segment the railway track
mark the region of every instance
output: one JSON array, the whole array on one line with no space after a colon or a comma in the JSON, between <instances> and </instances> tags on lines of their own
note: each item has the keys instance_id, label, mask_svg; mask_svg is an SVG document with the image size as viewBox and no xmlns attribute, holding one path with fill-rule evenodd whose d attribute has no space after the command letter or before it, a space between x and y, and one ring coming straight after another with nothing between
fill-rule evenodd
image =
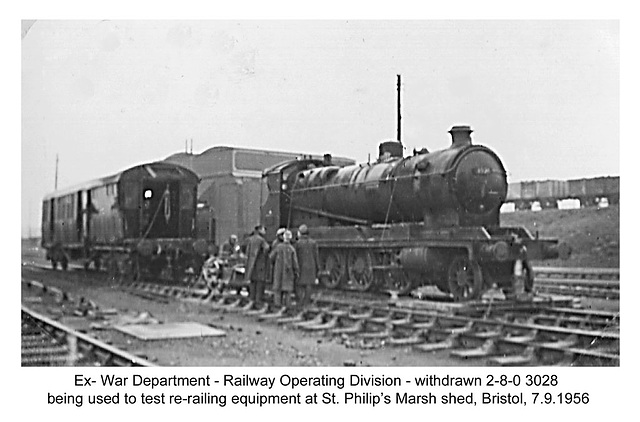
<instances>
[{"instance_id":1,"label":"railway track","mask_svg":"<svg viewBox=\"0 0 640 422\"><path fill-rule=\"evenodd\" d=\"M578 309L574 307L575 301L569 297L538 297L520 301L500 300L460 304L402 299L383 299L376 296L352 298L348 295L316 294L311 308L305 310L287 309L275 309L268 304L256 310L246 297L236 294L213 296L207 290L142 282L120 282L119 287L131 294L162 302L181 300L196 302L215 311L240 313L266 324L287 325L302 331L336 337L348 347L372 348L381 347L408 347L421 352L449 350L452 357L463 359L478 359L488 365L572 365L619 366L619 313ZM64 292L49 289L51 293L64 297Z\"/></svg>"},{"instance_id":2,"label":"railway track","mask_svg":"<svg viewBox=\"0 0 640 422\"><path fill-rule=\"evenodd\" d=\"M21 366L154 366L152 363L106 344L61 324L22 305Z\"/></svg>"},{"instance_id":3,"label":"railway track","mask_svg":"<svg viewBox=\"0 0 640 422\"><path fill-rule=\"evenodd\" d=\"M533 269L537 277L544 278L575 279L600 280L620 280L620 270L617 268L586 268L552 267L534 267Z\"/></svg>"},{"instance_id":4,"label":"railway track","mask_svg":"<svg viewBox=\"0 0 640 422\"><path fill-rule=\"evenodd\" d=\"M537 293L553 294L571 296L618 300L620 296L619 287L620 270L616 268L576 268L554 267L534 267L535 279L534 288ZM75 271L84 271L84 267L71 265L68 268ZM48 265L30 265L46 270L52 270ZM339 292L349 294L348 290ZM359 293L367 297L368 293ZM445 297L444 293L438 296ZM167 288L171 290L171 286Z\"/></svg>"},{"instance_id":5,"label":"railway track","mask_svg":"<svg viewBox=\"0 0 640 422\"><path fill-rule=\"evenodd\" d=\"M133 283L122 287L158 297L169 297L198 302L217 311L241 313L263 323L286 325L302 331L340 337L347 346L370 348L385 346L396 347L408 347L424 352L450 349L452 356L463 359L484 359L489 365L574 365L619 366L619 313L574 309L569 306L574 302L569 298L535 298L530 300L485 302L460 305L443 303L425 305L424 301L406 300L392 301L374 300L367 302L315 295L312 307L303 310L292 308L274 308L269 303L256 310L245 296L237 294L213 296L206 291L144 283Z\"/></svg>"},{"instance_id":6,"label":"railway track","mask_svg":"<svg viewBox=\"0 0 640 422\"><path fill-rule=\"evenodd\" d=\"M612 300L620 300L619 286L620 270L615 268L581 268L549 267L533 267L536 276L534 286L535 293L551 294ZM83 267L76 265L70 265L68 269L76 271L85 271ZM47 265L28 264L32 266L49 271L52 269ZM374 294L358 293L366 296L374 296ZM349 294L349 291L340 291L340 293ZM171 290L171 286L160 290ZM438 294L442 298L446 294Z\"/></svg>"},{"instance_id":7,"label":"railway track","mask_svg":"<svg viewBox=\"0 0 640 422\"><path fill-rule=\"evenodd\" d=\"M560 268L538 267L533 269L536 276L534 284L536 291L554 294L560 294L594 298L611 299L617 300L620 296L620 273L619 269L613 268Z\"/></svg>"}]
</instances>

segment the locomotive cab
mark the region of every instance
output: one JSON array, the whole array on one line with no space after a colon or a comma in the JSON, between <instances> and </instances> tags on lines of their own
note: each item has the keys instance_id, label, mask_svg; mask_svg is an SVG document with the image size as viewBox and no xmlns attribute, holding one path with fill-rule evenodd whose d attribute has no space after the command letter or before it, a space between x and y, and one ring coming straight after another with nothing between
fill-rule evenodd
<instances>
[{"instance_id":1,"label":"locomotive cab","mask_svg":"<svg viewBox=\"0 0 640 422\"><path fill-rule=\"evenodd\" d=\"M261 200L261 220L266 229L266 237L271 240L276 238L276 232L279 228L284 226L289 227L292 215L291 202L291 190L295 183L297 177L302 171L315 168L322 167L330 163L325 155L325 160L306 158L288 161L269 168L264 171L262 179Z\"/></svg>"}]
</instances>

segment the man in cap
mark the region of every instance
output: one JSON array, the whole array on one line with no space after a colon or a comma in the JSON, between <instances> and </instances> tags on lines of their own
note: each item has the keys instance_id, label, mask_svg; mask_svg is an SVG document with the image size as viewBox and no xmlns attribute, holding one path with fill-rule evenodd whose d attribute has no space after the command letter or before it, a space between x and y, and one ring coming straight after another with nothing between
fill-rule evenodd
<instances>
[{"instance_id":1,"label":"man in cap","mask_svg":"<svg viewBox=\"0 0 640 422\"><path fill-rule=\"evenodd\" d=\"M228 241L223 244L221 254L223 257L228 258L233 256L237 256L241 251L240 246L238 243L238 238L234 233L229 237Z\"/></svg>"},{"instance_id":2,"label":"man in cap","mask_svg":"<svg viewBox=\"0 0 640 422\"><path fill-rule=\"evenodd\" d=\"M283 237L286 230L283 226L282 228L279 228L276 232L276 237L272 243L271 248L271 250L274 250L277 245L278 244L283 242Z\"/></svg>"},{"instance_id":3,"label":"man in cap","mask_svg":"<svg viewBox=\"0 0 640 422\"><path fill-rule=\"evenodd\" d=\"M250 280L249 298L258 307L262 304L267 276L269 269L268 253L270 248L264 237L266 233L265 227L261 225L255 227L252 235L248 238L246 251L247 259L245 270L245 280Z\"/></svg>"},{"instance_id":4,"label":"man in cap","mask_svg":"<svg viewBox=\"0 0 640 422\"><path fill-rule=\"evenodd\" d=\"M299 269L297 257L295 249L291 244L292 234L288 229L283 233L283 241L276 246L271 253L270 257L273 262L273 290L275 295L274 302L276 306L288 306L290 294L294 291L295 281L299 274Z\"/></svg>"},{"instance_id":5,"label":"man in cap","mask_svg":"<svg viewBox=\"0 0 640 422\"><path fill-rule=\"evenodd\" d=\"M295 246L300 270L300 274L295 287L297 300L299 305L304 307L309 305L312 287L315 283L319 272L320 265L317 242L309 237L307 226L303 224L298 228L299 238Z\"/></svg>"},{"instance_id":6,"label":"man in cap","mask_svg":"<svg viewBox=\"0 0 640 422\"><path fill-rule=\"evenodd\" d=\"M283 238L286 228L282 227L276 231L276 238L272 241L270 251L273 252L278 244L283 243ZM273 275L275 255L271 252L269 255L269 277L268 281L273 282Z\"/></svg>"}]
</instances>

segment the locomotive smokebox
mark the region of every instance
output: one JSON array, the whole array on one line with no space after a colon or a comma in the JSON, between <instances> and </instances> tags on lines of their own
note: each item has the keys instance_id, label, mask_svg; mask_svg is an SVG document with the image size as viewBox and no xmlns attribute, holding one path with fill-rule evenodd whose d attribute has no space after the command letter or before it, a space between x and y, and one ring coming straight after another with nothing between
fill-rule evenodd
<instances>
[{"instance_id":1,"label":"locomotive smokebox","mask_svg":"<svg viewBox=\"0 0 640 422\"><path fill-rule=\"evenodd\" d=\"M452 137L452 147L468 146L472 144L471 137L471 133L474 131L468 126L453 126L449 132Z\"/></svg>"},{"instance_id":2,"label":"locomotive smokebox","mask_svg":"<svg viewBox=\"0 0 640 422\"><path fill-rule=\"evenodd\" d=\"M379 156L378 158L380 162L389 158L403 158L403 145L399 142L394 140L390 140L380 143L379 148Z\"/></svg>"}]
</instances>

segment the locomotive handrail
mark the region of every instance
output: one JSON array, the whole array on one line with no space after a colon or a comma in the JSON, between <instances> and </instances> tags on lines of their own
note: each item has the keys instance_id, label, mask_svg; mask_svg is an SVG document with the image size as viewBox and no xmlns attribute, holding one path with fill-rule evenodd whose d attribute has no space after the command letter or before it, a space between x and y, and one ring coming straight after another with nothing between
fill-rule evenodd
<instances>
[{"instance_id":1,"label":"locomotive handrail","mask_svg":"<svg viewBox=\"0 0 640 422\"><path fill-rule=\"evenodd\" d=\"M421 173L417 175L413 174L409 175L396 175L390 174L389 177L382 179L367 180L355 183L346 182L340 183L334 183L317 186L312 186L298 187L295 184L293 190L297 192L302 192L318 190L323 190L329 188L333 188L357 186L374 185L384 182L399 181L407 179L424 178L439 176L442 174L448 174L452 173L452 170L448 170L438 174L427 173L425 174Z\"/></svg>"},{"instance_id":2,"label":"locomotive handrail","mask_svg":"<svg viewBox=\"0 0 640 422\"><path fill-rule=\"evenodd\" d=\"M165 198L169 197L169 190L168 185L158 203L158 206L144 234L140 238L137 242L138 246L144 241L150 232L155 222L161 208L166 205Z\"/></svg>"},{"instance_id":3,"label":"locomotive handrail","mask_svg":"<svg viewBox=\"0 0 640 422\"><path fill-rule=\"evenodd\" d=\"M356 224L365 225L370 225L371 223L369 221L355 218L341 215L319 210L316 210L296 205L291 207L300 211L313 214L330 218L336 220L348 222Z\"/></svg>"}]
</instances>

